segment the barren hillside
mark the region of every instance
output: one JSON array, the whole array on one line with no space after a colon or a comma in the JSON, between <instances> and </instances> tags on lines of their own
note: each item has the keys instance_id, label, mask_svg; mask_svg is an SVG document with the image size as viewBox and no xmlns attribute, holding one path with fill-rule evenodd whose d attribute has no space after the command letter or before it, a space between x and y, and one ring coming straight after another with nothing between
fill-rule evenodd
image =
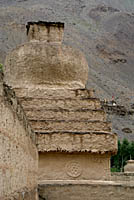
<instances>
[{"instance_id":1,"label":"barren hillside","mask_svg":"<svg viewBox=\"0 0 134 200\"><path fill-rule=\"evenodd\" d=\"M97 96L99 96L102 100L106 99L111 102L113 96L118 105L123 105L128 110L132 110L132 106L134 102L134 57L134 0L67 0L21 0L0 0L0 63L4 63L4 60L7 53L18 45L26 41L25 24L29 21L36 21L40 20L49 21L60 21L65 22L66 28L65 32L64 43L80 49L84 52L89 64L89 78L87 86L89 88L94 88ZM109 116L113 123L113 130L117 132L120 138L126 137L130 140L134 140L134 114L117 115L115 111ZM124 132L124 128L128 128L132 131Z\"/></svg>"}]
</instances>

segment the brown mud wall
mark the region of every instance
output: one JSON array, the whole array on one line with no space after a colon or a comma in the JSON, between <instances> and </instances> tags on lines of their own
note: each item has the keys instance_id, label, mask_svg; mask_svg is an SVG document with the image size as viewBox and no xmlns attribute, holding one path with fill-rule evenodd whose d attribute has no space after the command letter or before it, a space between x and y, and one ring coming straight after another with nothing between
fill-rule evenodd
<instances>
[{"instance_id":1,"label":"brown mud wall","mask_svg":"<svg viewBox=\"0 0 134 200\"><path fill-rule=\"evenodd\" d=\"M30 127L27 122L25 115L19 103L11 89L3 84L2 77L0 73L0 200L10 200L8 199L15 200L37 200L37 179L38 161L38 157L37 150L35 144L35 140L34 135Z\"/></svg>"}]
</instances>

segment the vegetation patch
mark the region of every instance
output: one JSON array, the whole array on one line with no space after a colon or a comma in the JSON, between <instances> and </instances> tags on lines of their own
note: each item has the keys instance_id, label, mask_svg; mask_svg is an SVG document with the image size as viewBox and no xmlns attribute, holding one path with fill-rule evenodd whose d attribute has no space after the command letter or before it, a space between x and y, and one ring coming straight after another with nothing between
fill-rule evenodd
<instances>
[{"instance_id":1,"label":"vegetation patch","mask_svg":"<svg viewBox=\"0 0 134 200\"><path fill-rule=\"evenodd\" d=\"M122 142L118 141L118 151L117 155L111 157L111 171L114 172L122 172L124 171L124 167L127 163L127 160L134 160L134 141L130 142L125 138Z\"/></svg>"},{"instance_id":2,"label":"vegetation patch","mask_svg":"<svg viewBox=\"0 0 134 200\"><path fill-rule=\"evenodd\" d=\"M3 64L0 63L0 71L3 71Z\"/></svg>"}]
</instances>

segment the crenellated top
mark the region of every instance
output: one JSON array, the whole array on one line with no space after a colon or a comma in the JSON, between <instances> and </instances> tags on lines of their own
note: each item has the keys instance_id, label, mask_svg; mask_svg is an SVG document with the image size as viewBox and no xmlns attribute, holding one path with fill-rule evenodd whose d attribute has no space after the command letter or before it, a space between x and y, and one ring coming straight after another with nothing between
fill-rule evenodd
<instances>
[{"instance_id":1,"label":"crenellated top","mask_svg":"<svg viewBox=\"0 0 134 200\"><path fill-rule=\"evenodd\" d=\"M64 31L64 23L58 22L51 22L40 21L36 22L28 22L26 26L27 30L27 33L29 41L33 40L37 41L35 40L46 42L58 42L62 43Z\"/></svg>"}]
</instances>

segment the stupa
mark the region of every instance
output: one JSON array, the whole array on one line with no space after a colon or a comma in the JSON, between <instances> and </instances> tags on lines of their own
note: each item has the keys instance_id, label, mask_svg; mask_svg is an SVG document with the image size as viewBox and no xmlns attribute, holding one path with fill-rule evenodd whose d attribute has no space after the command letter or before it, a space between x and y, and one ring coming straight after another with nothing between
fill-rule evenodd
<instances>
[{"instance_id":1,"label":"stupa","mask_svg":"<svg viewBox=\"0 0 134 200\"><path fill-rule=\"evenodd\" d=\"M92 90L87 90L85 86L88 78L88 65L86 59L80 51L64 45L62 44L64 29L64 23L56 22L29 22L27 25L27 33L29 41L11 52L7 57L4 70L5 78L4 76L5 81L15 92L37 137L37 146L39 154L39 181L64 180L108 180L110 173L110 159L111 155L116 153L117 149L117 135L111 132L111 123L107 122L105 112L102 110L100 100L94 97L94 94Z\"/></svg>"}]
</instances>

